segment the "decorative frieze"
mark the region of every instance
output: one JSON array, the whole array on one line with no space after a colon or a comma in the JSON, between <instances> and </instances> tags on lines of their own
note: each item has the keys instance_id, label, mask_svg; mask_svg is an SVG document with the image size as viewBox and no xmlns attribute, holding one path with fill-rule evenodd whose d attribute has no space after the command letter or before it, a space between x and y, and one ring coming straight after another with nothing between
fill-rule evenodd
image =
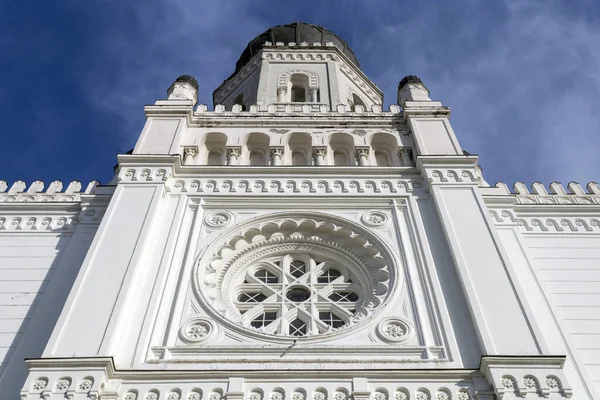
<instances>
[{"instance_id":1,"label":"decorative frieze","mask_svg":"<svg viewBox=\"0 0 600 400\"><path fill-rule=\"evenodd\" d=\"M207 194L238 194L242 193L269 194L279 194L283 193L303 195L310 194L363 194L367 195L375 193L386 194L395 194L410 193L422 186L420 180L356 179L320 179L316 180L296 179L245 179L233 178L220 180L210 179L203 180L193 179L172 179L167 182L167 190L172 193L179 193L184 192L190 194L198 193Z\"/></svg>"},{"instance_id":2,"label":"decorative frieze","mask_svg":"<svg viewBox=\"0 0 600 400\"><path fill-rule=\"evenodd\" d=\"M506 225L518 225L524 232L539 233L600 233L600 219L592 216L565 217L547 216L520 216L517 211L506 209L490 209L489 212L495 225L499 226Z\"/></svg>"},{"instance_id":3,"label":"decorative frieze","mask_svg":"<svg viewBox=\"0 0 600 400\"><path fill-rule=\"evenodd\" d=\"M589 182L584 189L578 182L570 182L566 188L558 182L552 182L547 190L540 182L534 182L530 191L523 182L516 182L513 186L514 192L511 192L506 184L499 182L494 187L482 188L484 198L490 198L498 196L512 196L517 204L530 205L600 205L600 185L595 182Z\"/></svg>"}]
</instances>

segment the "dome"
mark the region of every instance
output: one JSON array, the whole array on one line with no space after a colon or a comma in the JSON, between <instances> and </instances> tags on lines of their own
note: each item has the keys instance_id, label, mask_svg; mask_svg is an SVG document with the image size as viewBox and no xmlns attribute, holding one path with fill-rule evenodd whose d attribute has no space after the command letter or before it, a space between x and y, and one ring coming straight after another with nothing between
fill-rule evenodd
<instances>
[{"instance_id":1,"label":"dome","mask_svg":"<svg viewBox=\"0 0 600 400\"><path fill-rule=\"evenodd\" d=\"M329 30L321 26L309 24L301 22L295 22L287 24L275 26L270 28L249 42L236 64L236 73L239 71L248 63L252 56L260 51L266 41L273 43L282 42L286 44L293 42L299 44L305 41L310 47L314 43L318 42L324 46L326 42L331 42L341 51L358 67L359 63L353 52L345 41Z\"/></svg>"}]
</instances>

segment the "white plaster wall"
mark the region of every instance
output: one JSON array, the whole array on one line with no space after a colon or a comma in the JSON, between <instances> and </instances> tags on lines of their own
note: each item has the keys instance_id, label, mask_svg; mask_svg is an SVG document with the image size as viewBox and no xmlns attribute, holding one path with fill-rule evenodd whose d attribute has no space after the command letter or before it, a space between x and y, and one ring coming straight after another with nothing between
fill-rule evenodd
<instances>
[{"instance_id":1,"label":"white plaster wall","mask_svg":"<svg viewBox=\"0 0 600 400\"><path fill-rule=\"evenodd\" d=\"M45 232L36 233L8 232L0 232L0 393L18 393L27 375L27 369L24 362L24 358L40 357L54 327L61 310L98 225L80 225L76 231L67 233Z\"/></svg>"},{"instance_id":2,"label":"white plaster wall","mask_svg":"<svg viewBox=\"0 0 600 400\"><path fill-rule=\"evenodd\" d=\"M600 235L549 235L524 236L523 240L536 276L557 320L561 331L579 367L584 370L584 377L588 377L596 388L596 392L600 392Z\"/></svg>"}]
</instances>

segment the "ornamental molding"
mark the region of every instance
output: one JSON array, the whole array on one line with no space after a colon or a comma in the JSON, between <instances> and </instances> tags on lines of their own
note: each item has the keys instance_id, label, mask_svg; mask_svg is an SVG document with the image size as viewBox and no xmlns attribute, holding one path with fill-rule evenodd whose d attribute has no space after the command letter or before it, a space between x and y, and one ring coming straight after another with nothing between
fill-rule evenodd
<instances>
[{"instance_id":1,"label":"ornamental molding","mask_svg":"<svg viewBox=\"0 0 600 400\"><path fill-rule=\"evenodd\" d=\"M384 342L396 344L408 343L414 336L415 330L411 323L404 319L393 317L389 317L381 320L377 327L377 334Z\"/></svg>"},{"instance_id":2,"label":"ornamental molding","mask_svg":"<svg viewBox=\"0 0 600 400\"><path fill-rule=\"evenodd\" d=\"M397 261L384 243L357 225L338 218L319 214L308 214L304 213L290 217L288 213L279 213L260 217L249 221L215 240L196 260L196 269L195 292L201 302L211 305L213 314L223 323L237 330L241 329L247 334L260 337L266 336L277 340L294 339L294 336L277 338L261 333L258 329L242 327L239 312L232 302L231 297L235 291L238 274L248 266L272 254L294 253L303 254L321 254L333 260L340 260L341 265L352 266L354 280L362 290L363 294L352 324L370 315L380 307L395 289ZM331 335L327 333L308 337L318 339Z\"/></svg>"},{"instance_id":3,"label":"ornamental molding","mask_svg":"<svg viewBox=\"0 0 600 400\"><path fill-rule=\"evenodd\" d=\"M444 169L440 168L434 169L427 168L423 170L427 177L428 182L432 184L477 184L478 180L477 173L472 169L458 169L460 168Z\"/></svg>"},{"instance_id":4,"label":"ornamental molding","mask_svg":"<svg viewBox=\"0 0 600 400\"><path fill-rule=\"evenodd\" d=\"M5 181L0 181L0 203L11 203L15 202L19 203L38 202L81 202L81 195L93 195L99 183L98 181L93 181L88 184L84 191L81 190L82 186L79 181L71 181L63 192L63 183L59 181L54 181L49 184L44 192L44 182L38 180L31 183L28 188L24 181L16 181L9 187Z\"/></svg>"},{"instance_id":5,"label":"ornamental molding","mask_svg":"<svg viewBox=\"0 0 600 400\"><path fill-rule=\"evenodd\" d=\"M234 378L231 370L200 368L182 363L171 366L164 364L146 364L145 369L130 369L116 370L111 358L41 359L30 359L26 361L30 373L21 392L21 398L28 400L57 397L103 399L141 399L150 398L176 400L219 400L226 397L233 378L237 384L242 383L244 389L235 393L236 398L247 400L283 399L302 398L306 400L346 400L359 398L367 400L405 400L410 399L455 400L519 398L573 398L573 392L563 372L565 356L482 356L480 369L390 369L380 370L369 368L361 369L360 377L365 379L366 390L357 392L353 383L356 376L356 369L340 370L319 367L312 369L290 370L251 369L236 372Z\"/></svg>"},{"instance_id":6,"label":"ornamental molding","mask_svg":"<svg viewBox=\"0 0 600 400\"><path fill-rule=\"evenodd\" d=\"M361 216L361 220L365 225L373 227L383 227L389 224L389 219L388 215L384 212L377 210L371 210L366 212Z\"/></svg>"},{"instance_id":7,"label":"ornamental molding","mask_svg":"<svg viewBox=\"0 0 600 400\"><path fill-rule=\"evenodd\" d=\"M546 215L525 216L513 209L488 209L493 223L497 226L518 226L523 233L558 233L567 234L571 233L588 234L596 234L600 233L600 217L596 212L596 216L569 216L561 217Z\"/></svg>"},{"instance_id":8,"label":"ornamental molding","mask_svg":"<svg viewBox=\"0 0 600 400\"><path fill-rule=\"evenodd\" d=\"M228 211L224 210L214 211L208 212L204 218L204 224L211 228L223 228L234 223L235 219L234 214Z\"/></svg>"},{"instance_id":9,"label":"ornamental molding","mask_svg":"<svg viewBox=\"0 0 600 400\"><path fill-rule=\"evenodd\" d=\"M217 325L211 320L207 318L195 317L189 319L183 323L179 331L179 337L184 343L193 344L208 342L214 338L218 331Z\"/></svg>"},{"instance_id":10,"label":"ornamental molding","mask_svg":"<svg viewBox=\"0 0 600 400\"><path fill-rule=\"evenodd\" d=\"M198 193L205 194L217 194L222 195L248 193L266 195L279 195L283 193L291 195L340 195L403 194L411 193L421 188L421 181L409 179L404 180L392 179L251 179L234 178L230 179L182 179L172 178L167 181L166 190L174 194L179 193L194 194Z\"/></svg>"},{"instance_id":11,"label":"ornamental molding","mask_svg":"<svg viewBox=\"0 0 600 400\"><path fill-rule=\"evenodd\" d=\"M309 79L309 88L319 88L319 76L313 71L308 70L304 69L293 69L291 70L287 70L280 74L278 78L277 83L278 88L286 88L290 80L291 75L296 74L300 74L307 75Z\"/></svg>"},{"instance_id":12,"label":"ornamental molding","mask_svg":"<svg viewBox=\"0 0 600 400\"><path fill-rule=\"evenodd\" d=\"M165 182L171 174L171 168L147 168L141 167L135 168L122 165L117 176L118 182L131 182L148 183Z\"/></svg>"}]
</instances>

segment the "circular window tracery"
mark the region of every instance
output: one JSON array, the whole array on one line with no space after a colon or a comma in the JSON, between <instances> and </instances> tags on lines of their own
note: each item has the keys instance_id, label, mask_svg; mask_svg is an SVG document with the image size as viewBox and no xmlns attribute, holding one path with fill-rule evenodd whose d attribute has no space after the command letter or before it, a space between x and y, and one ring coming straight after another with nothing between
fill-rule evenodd
<instances>
[{"instance_id":1,"label":"circular window tracery","mask_svg":"<svg viewBox=\"0 0 600 400\"><path fill-rule=\"evenodd\" d=\"M223 317L222 323L230 322L257 334L283 338L312 337L331 334L348 328L369 316L384 303L395 285L396 272L387 248L360 228L322 219L301 217L276 220L271 216L246 223L207 249L211 257L200 256L198 267L198 293L212 305L217 317Z\"/></svg>"},{"instance_id":2,"label":"circular window tracery","mask_svg":"<svg viewBox=\"0 0 600 400\"><path fill-rule=\"evenodd\" d=\"M352 274L345 269L334 268L335 260L304 254L285 254L264 258L250 265L241 273L243 280L237 288L239 293L235 305L240 314L243 325L252 327L271 334L287 334L293 336L305 336L328 332L348 325L356 312L360 297L358 292L362 289L352 281Z\"/></svg>"}]
</instances>

